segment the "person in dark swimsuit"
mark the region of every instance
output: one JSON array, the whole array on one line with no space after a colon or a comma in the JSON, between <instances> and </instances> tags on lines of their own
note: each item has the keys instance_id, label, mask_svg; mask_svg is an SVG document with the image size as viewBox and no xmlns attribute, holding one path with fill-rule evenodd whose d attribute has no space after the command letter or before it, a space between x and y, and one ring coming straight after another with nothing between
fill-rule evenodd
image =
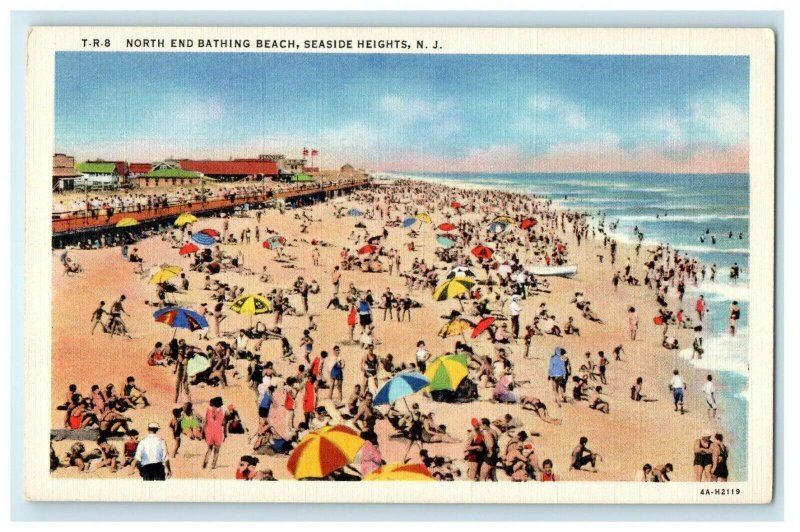
<instances>
[{"instance_id":1,"label":"person in dark swimsuit","mask_svg":"<svg viewBox=\"0 0 800 532\"><path fill-rule=\"evenodd\" d=\"M718 482L727 482L729 474L727 463L728 455L728 448L723 442L723 438L722 434L716 433L712 449L712 478Z\"/></svg>"},{"instance_id":2,"label":"person in dark swimsuit","mask_svg":"<svg viewBox=\"0 0 800 532\"><path fill-rule=\"evenodd\" d=\"M711 480L712 470L712 445L710 432L704 432L702 436L695 442L694 449L694 455L693 468L695 481Z\"/></svg>"},{"instance_id":3,"label":"person in dark swimsuit","mask_svg":"<svg viewBox=\"0 0 800 532\"><path fill-rule=\"evenodd\" d=\"M478 479L478 475L486 453L486 448L483 437L478 426L478 420L474 419L469 434L469 441L465 449L465 459L468 464L468 470L467 472L468 480L475 481Z\"/></svg>"}]
</instances>

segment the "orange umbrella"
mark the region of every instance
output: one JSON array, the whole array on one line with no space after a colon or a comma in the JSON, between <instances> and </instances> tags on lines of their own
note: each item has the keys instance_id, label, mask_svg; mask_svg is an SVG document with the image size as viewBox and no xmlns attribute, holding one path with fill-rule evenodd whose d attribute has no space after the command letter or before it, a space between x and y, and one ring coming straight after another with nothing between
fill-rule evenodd
<instances>
[{"instance_id":1,"label":"orange umbrella","mask_svg":"<svg viewBox=\"0 0 800 532\"><path fill-rule=\"evenodd\" d=\"M537 224L536 220L532 218L525 218L520 224L520 228L523 229L527 229Z\"/></svg>"},{"instance_id":2,"label":"orange umbrella","mask_svg":"<svg viewBox=\"0 0 800 532\"><path fill-rule=\"evenodd\" d=\"M470 251L475 256L480 259L488 260L491 259L494 253L492 249L482 245L478 245Z\"/></svg>"},{"instance_id":3,"label":"orange umbrella","mask_svg":"<svg viewBox=\"0 0 800 532\"><path fill-rule=\"evenodd\" d=\"M374 245L368 244L359 249L358 252L360 254L371 254L375 252L378 248Z\"/></svg>"},{"instance_id":4,"label":"orange umbrella","mask_svg":"<svg viewBox=\"0 0 800 532\"><path fill-rule=\"evenodd\" d=\"M451 231L455 229L455 227L452 223L446 222L439 225L437 229L447 232Z\"/></svg>"},{"instance_id":5,"label":"orange umbrella","mask_svg":"<svg viewBox=\"0 0 800 532\"><path fill-rule=\"evenodd\" d=\"M199 247L193 243L189 243L180 248L179 253L179 255L186 255L197 252L199 249Z\"/></svg>"},{"instance_id":6,"label":"orange umbrella","mask_svg":"<svg viewBox=\"0 0 800 532\"><path fill-rule=\"evenodd\" d=\"M489 328L494 322L496 318L494 317L489 317L482 319L474 328L470 338L474 339L477 338L480 334Z\"/></svg>"},{"instance_id":7,"label":"orange umbrella","mask_svg":"<svg viewBox=\"0 0 800 532\"><path fill-rule=\"evenodd\" d=\"M365 442L355 431L343 425L324 427L306 436L293 451L287 463L287 467L296 479L309 478L323 478L351 463Z\"/></svg>"},{"instance_id":8,"label":"orange umbrella","mask_svg":"<svg viewBox=\"0 0 800 532\"><path fill-rule=\"evenodd\" d=\"M431 481L435 480L426 466L422 464L412 464L397 463L393 464L388 464L381 467L363 478L364 481Z\"/></svg>"}]
</instances>

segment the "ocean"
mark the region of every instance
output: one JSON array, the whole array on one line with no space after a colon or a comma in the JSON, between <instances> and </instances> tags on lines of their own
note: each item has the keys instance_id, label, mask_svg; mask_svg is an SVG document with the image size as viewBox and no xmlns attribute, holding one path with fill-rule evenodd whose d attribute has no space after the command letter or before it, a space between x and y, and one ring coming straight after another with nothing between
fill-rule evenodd
<instances>
[{"instance_id":1,"label":"ocean","mask_svg":"<svg viewBox=\"0 0 800 532\"><path fill-rule=\"evenodd\" d=\"M643 248L663 243L699 259L708 266L717 265L716 282L707 279L696 287L688 285L685 299L687 312L691 310L698 295L703 294L709 308L709 318L704 331L705 352L702 360L690 361L692 349L684 349L678 354L699 369L714 373L718 391L719 413L730 436L731 460L731 480L745 479L747 475L747 447L749 350L748 343L749 290L748 285L749 245L749 174L735 174L567 173L426 173L390 173L387 177L419 179L447 184L498 189L544 196L565 207L592 215L594 225L602 219L607 230L613 225L612 234L620 242L638 242L635 229L644 233ZM735 299L742 309L735 337L728 335L728 308ZM742 269L736 284L729 279L730 268L735 263Z\"/></svg>"}]
</instances>

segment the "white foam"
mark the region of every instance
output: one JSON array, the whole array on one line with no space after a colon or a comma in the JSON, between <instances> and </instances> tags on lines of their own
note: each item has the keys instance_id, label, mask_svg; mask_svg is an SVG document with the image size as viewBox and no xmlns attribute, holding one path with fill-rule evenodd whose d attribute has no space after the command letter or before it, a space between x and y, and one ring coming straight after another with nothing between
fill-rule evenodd
<instances>
[{"instance_id":1,"label":"white foam","mask_svg":"<svg viewBox=\"0 0 800 532\"><path fill-rule=\"evenodd\" d=\"M717 281L713 282L707 280L696 285L686 284L687 292L704 294L706 299L710 299L707 294L711 294L729 302L736 301L749 301L750 295L750 289L748 283L740 282L737 284L733 284L726 282ZM728 312L726 307L725 312Z\"/></svg>"},{"instance_id":2,"label":"white foam","mask_svg":"<svg viewBox=\"0 0 800 532\"><path fill-rule=\"evenodd\" d=\"M712 371L729 371L745 376L749 376L749 349L748 330L744 328L736 332L735 336L725 333L704 339L703 343L704 351L702 358L692 360L693 350L690 346L679 351L678 356L682 359L687 360L694 368Z\"/></svg>"},{"instance_id":3,"label":"white foam","mask_svg":"<svg viewBox=\"0 0 800 532\"><path fill-rule=\"evenodd\" d=\"M750 215L666 215L668 216L660 215L658 219L655 215L620 215L612 218L622 221L646 221L651 222L655 221L660 222L708 222L720 220L748 220Z\"/></svg>"}]
</instances>

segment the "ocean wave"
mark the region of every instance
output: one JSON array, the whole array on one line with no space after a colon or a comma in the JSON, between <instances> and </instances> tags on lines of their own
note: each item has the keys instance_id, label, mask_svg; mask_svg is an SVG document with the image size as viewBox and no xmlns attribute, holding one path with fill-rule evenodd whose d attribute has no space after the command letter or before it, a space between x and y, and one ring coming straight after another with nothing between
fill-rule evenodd
<instances>
[{"instance_id":1,"label":"ocean wave","mask_svg":"<svg viewBox=\"0 0 800 532\"><path fill-rule=\"evenodd\" d=\"M745 376L749 376L749 350L748 329L742 329L734 336L725 333L703 339L704 352L701 359L692 359L693 351L691 347L680 350L678 356L682 359L687 361L696 369L712 371L729 371Z\"/></svg>"},{"instance_id":2,"label":"ocean wave","mask_svg":"<svg viewBox=\"0 0 800 532\"><path fill-rule=\"evenodd\" d=\"M658 219L654 215L619 215L612 218L622 221L633 221L662 222L666 223L673 222L710 222L722 220L749 220L749 215L716 215L712 214L692 215L671 215L665 216L661 215Z\"/></svg>"},{"instance_id":3,"label":"ocean wave","mask_svg":"<svg viewBox=\"0 0 800 532\"><path fill-rule=\"evenodd\" d=\"M750 295L750 287L745 283L734 284L719 282L703 281L696 286L692 285L687 285L687 292L703 294L707 299L711 299L709 295L719 296L719 299L723 299L726 301L749 301ZM709 309L713 312L713 308ZM727 307L724 311L727 312Z\"/></svg>"},{"instance_id":4,"label":"ocean wave","mask_svg":"<svg viewBox=\"0 0 800 532\"><path fill-rule=\"evenodd\" d=\"M749 254L749 248L720 248L711 246L693 245L674 245L672 249L676 249L682 252L705 253L734 254Z\"/></svg>"}]
</instances>

